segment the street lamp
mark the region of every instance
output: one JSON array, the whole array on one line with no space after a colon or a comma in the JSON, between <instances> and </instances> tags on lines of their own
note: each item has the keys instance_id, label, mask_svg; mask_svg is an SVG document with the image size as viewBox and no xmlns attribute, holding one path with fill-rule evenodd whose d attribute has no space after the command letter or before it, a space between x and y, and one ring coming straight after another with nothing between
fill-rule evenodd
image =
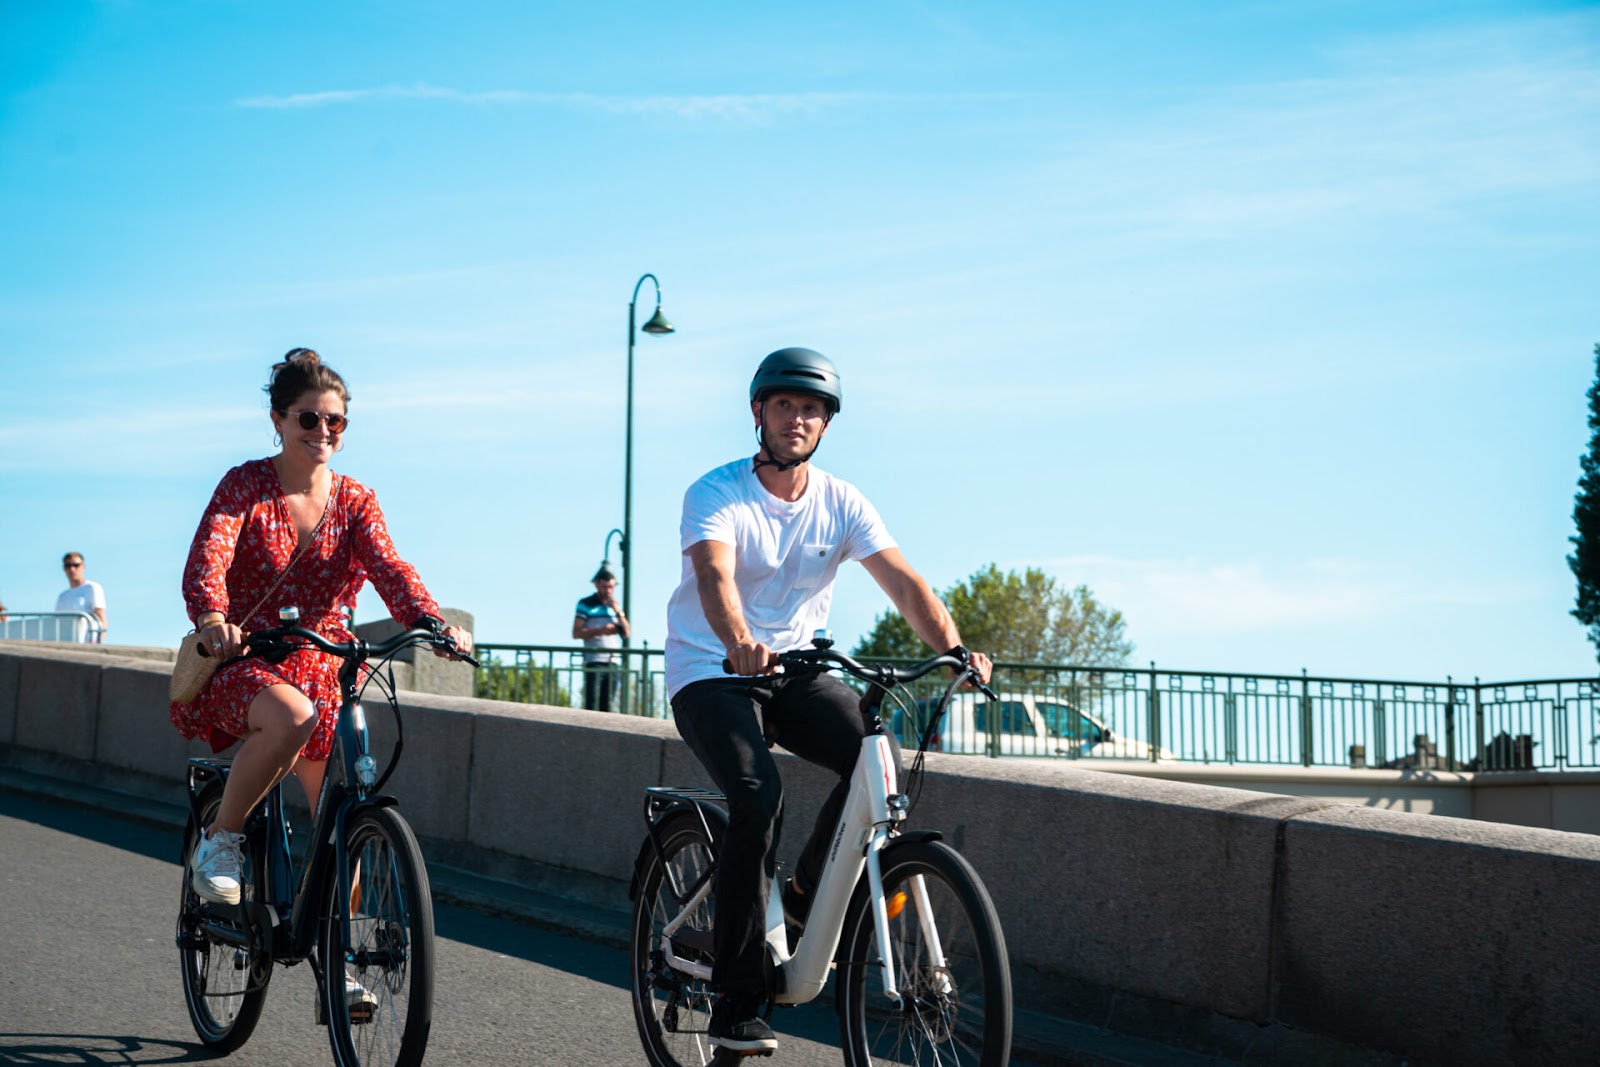
<instances>
[{"instance_id":1,"label":"street lamp","mask_svg":"<svg viewBox=\"0 0 1600 1067\"><path fill-rule=\"evenodd\" d=\"M647 333L661 335L673 333L675 328L663 315L661 307L661 286L653 274L647 273L640 277L635 286L628 310L628 346L625 456L625 514L620 545L623 574L623 615L632 623L631 602L632 574L631 566L632 530L633 408L633 397L635 325L635 307L639 290L647 279L655 286L656 302L653 315L640 329ZM624 637L622 646L629 647L631 639Z\"/></svg>"}]
</instances>

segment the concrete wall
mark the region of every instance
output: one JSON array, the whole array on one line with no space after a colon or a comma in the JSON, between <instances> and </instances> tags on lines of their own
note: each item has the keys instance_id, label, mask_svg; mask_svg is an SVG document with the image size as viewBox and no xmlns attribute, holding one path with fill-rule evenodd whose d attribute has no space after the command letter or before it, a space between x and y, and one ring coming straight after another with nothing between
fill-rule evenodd
<instances>
[{"instance_id":1,"label":"concrete wall","mask_svg":"<svg viewBox=\"0 0 1600 1067\"><path fill-rule=\"evenodd\" d=\"M1593 1062L1600 1038L1594 1010L1600 985L1600 838L1100 772L1072 764L934 756L913 824L939 828L984 874L1006 928L1020 1006L1249 1062L1500 1064ZM391 786L417 830L439 848L481 867L620 907L641 834L640 791L647 784L704 784L703 776L670 723L458 698L404 694L406 754ZM12 764L93 771L121 789L178 795L186 745L166 722L165 668L147 659L0 644L0 757ZM782 756L790 806L785 856L795 853L827 782L815 769ZM393 737L385 714L369 714L381 753Z\"/></svg>"},{"instance_id":2,"label":"concrete wall","mask_svg":"<svg viewBox=\"0 0 1600 1067\"><path fill-rule=\"evenodd\" d=\"M1600 835L1600 771L1531 771L1453 772L1430 769L1400 770L1238 765L1214 765L1117 761L1085 761L1079 766L1142 777L1225 786L1387 810L1440 815Z\"/></svg>"}]
</instances>

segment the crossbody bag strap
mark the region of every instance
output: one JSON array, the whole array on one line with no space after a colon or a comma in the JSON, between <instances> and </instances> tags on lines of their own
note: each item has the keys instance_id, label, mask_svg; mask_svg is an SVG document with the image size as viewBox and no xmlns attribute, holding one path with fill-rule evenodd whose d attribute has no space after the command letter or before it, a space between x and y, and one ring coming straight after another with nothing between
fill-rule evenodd
<instances>
[{"instance_id":1,"label":"crossbody bag strap","mask_svg":"<svg viewBox=\"0 0 1600 1067\"><path fill-rule=\"evenodd\" d=\"M244 625L271 598L294 565L314 544L328 516L338 500L342 480L340 476L335 474L332 488L323 512L306 543L305 549L297 548L295 553L269 589L249 612L242 617L238 625Z\"/></svg>"}]
</instances>

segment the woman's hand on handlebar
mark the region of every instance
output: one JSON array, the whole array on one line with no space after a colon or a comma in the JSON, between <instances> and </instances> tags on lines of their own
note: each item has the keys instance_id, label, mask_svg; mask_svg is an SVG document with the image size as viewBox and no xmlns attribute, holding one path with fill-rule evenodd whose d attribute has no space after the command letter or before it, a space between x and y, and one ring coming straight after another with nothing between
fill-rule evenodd
<instances>
[{"instance_id":1,"label":"woman's hand on handlebar","mask_svg":"<svg viewBox=\"0 0 1600 1067\"><path fill-rule=\"evenodd\" d=\"M245 649L246 635L239 626L220 620L209 623L200 630L201 640L207 654L220 660L227 660L242 653Z\"/></svg>"},{"instance_id":2,"label":"woman's hand on handlebar","mask_svg":"<svg viewBox=\"0 0 1600 1067\"><path fill-rule=\"evenodd\" d=\"M779 655L763 643L751 641L739 644L728 650L727 665L731 674L750 677L773 674L779 663Z\"/></svg>"},{"instance_id":3,"label":"woman's hand on handlebar","mask_svg":"<svg viewBox=\"0 0 1600 1067\"><path fill-rule=\"evenodd\" d=\"M453 650L448 646L436 644L432 650L435 656L459 661L471 656L473 649L473 635L469 630L451 625L439 631L440 636L453 645Z\"/></svg>"}]
</instances>

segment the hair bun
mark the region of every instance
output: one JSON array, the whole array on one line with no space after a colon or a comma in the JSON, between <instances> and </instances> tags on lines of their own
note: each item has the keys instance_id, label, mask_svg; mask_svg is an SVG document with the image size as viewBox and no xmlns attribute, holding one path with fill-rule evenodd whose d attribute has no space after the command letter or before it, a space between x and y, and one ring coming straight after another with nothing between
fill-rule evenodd
<instances>
[{"instance_id":1,"label":"hair bun","mask_svg":"<svg viewBox=\"0 0 1600 1067\"><path fill-rule=\"evenodd\" d=\"M307 369L320 364L320 356L316 351L303 347L298 347L290 350L283 358L283 365L290 365L297 364Z\"/></svg>"}]
</instances>

